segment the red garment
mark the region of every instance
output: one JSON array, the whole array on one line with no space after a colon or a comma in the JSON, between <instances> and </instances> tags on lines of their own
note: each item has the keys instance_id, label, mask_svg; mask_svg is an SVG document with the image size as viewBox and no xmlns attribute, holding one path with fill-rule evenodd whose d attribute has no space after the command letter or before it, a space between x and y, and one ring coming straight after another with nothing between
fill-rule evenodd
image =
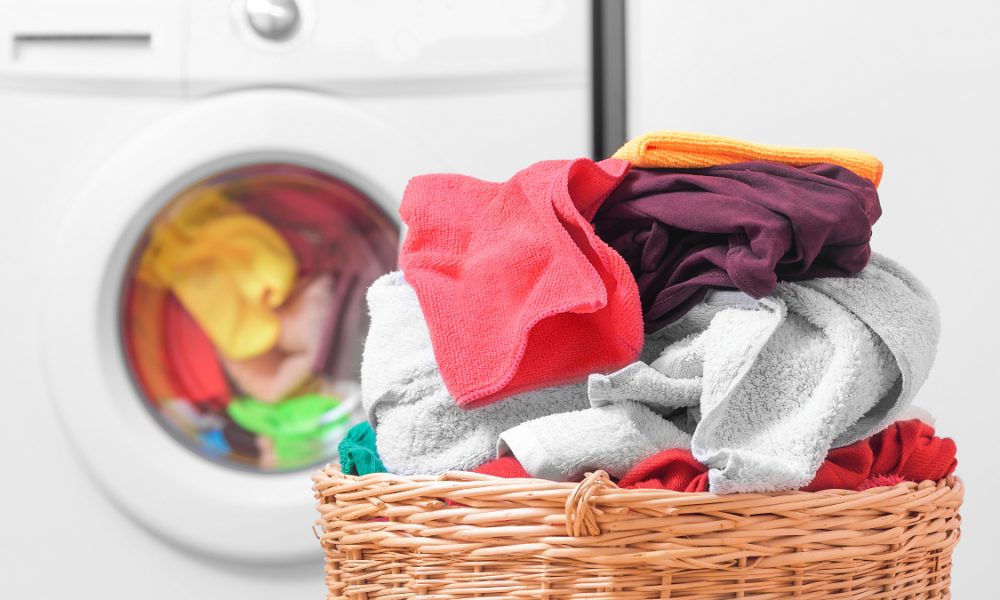
<instances>
[{"instance_id":1,"label":"red garment","mask_svg":"<svg viewBox=\"0 0 1000 600\"><path fill-rule=\"evenodd\" d=\"M885 430L869 438L844 447L831 450L813 481L802 490L817 491L827 489L858 489L872 476L898 476L908 481L940 480L953 473L957 465L955 444L950 438L936 438L934 428L919 420L896 421Z\"/></svg>"},{"instance_id":2,"label":"red garment","mask_svg":"<svg viewBox=\"0 0 1000 600\"><path fill-rule=\"evenodd\" d=\"M926 480L938 481L953 473L957 465L955 444L950 438L936 438L934 428L918 420L896 421L885 430L873 436L850 445L832 450L820 468L814 481L801 490L810 492L833 489L863 490L875 487L890 486L905 481L919 482ZM709 490L708 469L694 458L688 449L668 449L643 460L616 482L621 489L663 489L689 493L704 492ZM508 478L531 477L512 455L480 465L474 472Z\"/></svg>"},{"instance_id":3,"label":"red garment","mask_svg":"<svg viewBox=\"0 0 1000 600\"><path fill-rule=\"evenodd\" d=\"M807 491L817 491L825 489L857 489L872 472L872 465L874 457L867 439L850 445L830 450L812 482L803 489Z\"/></svg>"},{"instance_id":4,"label":"red garment","mask_svg":"<svg viewBox=\"0 0 1000 600\"><path fill-rule=\"evenodd\" d=\"M899 475L874 475L865 480L858 488L859 491L877 487L890 487L907 480Z\"/></svg>"},{"instance_id":5,"label":"red garment","mask_svg":"<svg viewBox=\"0 0 1000 600\"><path fill-rule=\"evenodd\" d=\"M407 280L415 290L428 325L434 353L446 387L459 406L471 408L489 404L521 391L546 387L584 378L589 374L619 368L636 360L643 341L643 324L636 283L623 258L597 237L589 222L610 192L618 185L628 170L628 162L609 158L598 163L585 159L539 162L500 184L457 175L424 175L411 180L404 193L400 213L409 228L398 260Z\"/></svg>"},{"instance_id":6,"label":"red garment","mask_svg":"<svg viewBox=\"0 0 1000 600\"><path fill-rule=\"evenodd\" d=\"M163 319L164 353L165 366L176 391L181 397L195 404L210 404L221 407L226 406L230 400L230 391L216 352L215 346L198 324L173 294L169 294L164 305Z\"/></svg>"},{"instance_id":7,"label":"red garment","mask_svg":"<svg viewBox=\"0 0 1000 600\"><path fill-rule=\"evenodd\" d=\"M505 478L531 478L531 474L527 473L518 460L513 456L508 455L488 462L481 465L472 470L473 472L488 475Z\"/></svg>"},{"instance_id":8,"label":"red garment","mask_svg":"<svg viewBox=\"0 0 1000 600\"><path fill-rule=\"evenodd\" d=\"M708 491L708 469L696 460L688 449L668 449L642 461L625 474L618 483L619 487L628 488L666 489L691 493Z\"/></svg>"},{"instance_id":9,"label":"red garment","mask_svg":"<svg viewBox=\"0 0 1000 600\"><path fill-rule=\"evenodd\" d=\"M956 467L956 447L952 439L936 437L932 427L918 420L896 421L885 430L867 439L830 451L812 483L802 489L807 492L834 489L860 490L908 481L940 480L953 473ZM618 485L623 488L646 488L667 489L684 492L700 492L708 490L707 468L694 459L688 449L671 449L659 453L641 462L623 476Z\"/></svg>"}]
</instances>

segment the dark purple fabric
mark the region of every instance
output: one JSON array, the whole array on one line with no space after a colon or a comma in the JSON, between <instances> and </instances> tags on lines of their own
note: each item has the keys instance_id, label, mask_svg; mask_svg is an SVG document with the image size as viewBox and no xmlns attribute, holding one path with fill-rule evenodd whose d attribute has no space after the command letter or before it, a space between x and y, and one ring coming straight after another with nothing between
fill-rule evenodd
<instances>
[{"instance_id":1,"label":"dark purple fabric","mask_svg":"<svg viewBox=\"0 0 1000 600\"><path fill-rule=\"evenodd\" d=\"M677 319L702 299L709 288L737 288L758 299L773 292L777 281L854 274L863 269L869 260L871 227L882 213L874 185L844 168L828 164L794 167L762 160L700 169L653 169L633 168L596 214L593 222L598 236L623 255L638 283L646 331L655 331Z\"/></svg>"}]
</instances>

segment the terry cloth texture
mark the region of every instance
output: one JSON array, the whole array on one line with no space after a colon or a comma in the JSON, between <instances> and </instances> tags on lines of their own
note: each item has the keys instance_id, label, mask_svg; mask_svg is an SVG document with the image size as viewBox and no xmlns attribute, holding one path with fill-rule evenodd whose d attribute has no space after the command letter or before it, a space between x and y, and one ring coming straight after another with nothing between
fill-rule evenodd
<instances>
[{"instance_id":1,"label":"terry cloth texture","mask_svg":"<svg viewBox=\"0 0 1000 600\"><path fill-rule=\"evenodd\" d=\"M694 457L708 467L711 491L721 493L798 489L810 483L830 448L850 444L886 427L911 400L931 367L938 337L938 316L933 300L911 274L884 257L873 255L870 265L857 276L779 283L774 294L748 307L748 297L732 292L712 292L705 302L654 336L667 344L658 355L609 375L591 375L588 392L593 409L577 412L574 428L591 432L601 425L602 411L615 404L640 402L664 417L658 420L666 438L680 434L677 410L687 411L687 422L696 422L691 444ZM530 465L519 456L516 442L507 445L530 473L573 463L571 458L536 441ZM520 430L544 432L543 424L559 417L546 417L539 423L522 425ZM553 451L541 468L535 447ZM601 444L610 444L618 428L604 432Z\"/></svg>"},{"instance_id":2,"label":"terry cloth texture","mask_svg":"<svg viewBox=\"0 0 1000 600\"><path fill-rule=\"evenodd\" d=\"M624 257L637 281L647 331L659 330L701 300L708 288L737 288L758 299L772 293L777 281L851 275L861 271L869 260L872 226L882 213L875 186L845 168L829 164L794 167L777 163L757 161L695 170L665 170L633 169L599 209L593 221L598 235Z\"/></svg>"},{"instance_id":3,"label":"terry cloth texture","mask_svg":"<svg viewBox=\"0 0 1000 600\"><path fill-rule=\"evenodd\" d=\"M521 424L503 432L497 446L498 455L512 453L532 476L559 481L576 481L587 471L602 469L614 477L620 477L640 462L666 448L690 448L690 433L696 424L702 391L699 358L693 355L690 361L680 357L682 375L678 370L670 380L643 362L634 363L607 377L591 374L588 384L588 397L592 407L567 414L554 414ZM651 361L674 344L682 348L698 332L704 331L720 311L732 307L757 308L757 302L743 293L712 291L704 303L697 305L672 326L648 337L640 360Z\"/></svg>"},{"instance_id":4,"label":"terry cloth texture","mask_svg":"<svg viewBox=\"0 0 1000 600\"><path fill-rule=\"evenodd\" d=\"M862 490L871 487L890 486L903 481L921 482L926 480L937 481L953 473L957 464L955 443L949 439L936 437L931 426L919 420L896 421L886 429L868 438L831 451L820 467L814 480L802 490L811 492L832 489ZM709 489L707 470L687 449L669 449L643 460L621 478L618 487L666 489L682 492L703 492Z\"/></svg>"},{"instance_id":5,"label":"terry cloth texture","mask_svg":"<svg viewBox=\"0 0 1000 600\"><path fill-rule=\"evenodd\" d=\"M876 406L834 440L834 446L843 446L868 437L871 433L885 429L889 424L901 417L926 379L933 364L940 334L940 320L937 306L928 289L908 270L885 256L873 254L869 266L856 276L845 278L821 278L799 282L798 285L812 289L833 299L858 319L866 324L890 351L900 371L900 376L889 393L883 396Z\"/></svg>"},{"instance_id":6,"label":"terry cloth texture","mask_svg":"<svg viewBox=\"0 0 1000 600\"><path fill-rule=\"evenodd\" d=\"M345 474L356 475L364 475L372 473L388 472L378 455L376 443L376 433L367 422L362 422L350 429L338 447L338 452L341 469Z\"/></svg>"},{"instance_id":7,"label":"terry cloth texture","mask_svg":"<svg viewBox=\"0 0 1000 600\"><path fill-rule=\"evenodd\" d=\"M571 385L527 392L481 408L468 410L460 408L448 392L436 363L429 333L416 294L398 271L381 277L373 283L367 294L371 323L364 349L361 371L362 399L372 425L377 432L379 454L390 471L400 475L437 474L451 470L470 470L494 458L499 433L526 421L554 413L574 411L588 407L585 380Z\"/></svg>"},{"instance_id":8,"label":"terry cloth texture","mask_svg":"<svg viewBox=\"0 0 1000 600\"><path fill-rule=\"evenodd\" d=\"M457 404L467 408L483 406L520 392L562 384L627 364L636 359L642 345L642 317L635 281L621 256L596 236L589 222L605 199L627 173L628 162L612 159L596 163L587 159L540 162L516 174L506 183L494 183L457 175L429 175L412 178L404 193L400 213L408 229L400 255L400 266L419 297L442 378Z\"/></svg>"},{"instance_id":9,"label":"terry cloth texture","mask_svg":"<svg viewBox=\"0 0 1000 600\"><path fill-rule=\"evenodd\" d=\"M666 168L699 168L743 162L761 160L781 163L793 166L803 166L821 163L827 163L841 166L870 181L878 187L883 171L883 165L876 157L853 149L837 148L805 148L765 145L715 135L669 131L655 131L636 137L628 142L614 154L614 158L624 159L637 167Z\"/></svg>"},{"instance_id":10,"label":"terry cloth texture","mask_svg":"<svg viewBox=\"0 0 1000 600\"><path fill-rule=\"evenodd\" d=\"M638 462L666 448L686 448L690 446L690 436L676 427L666 425L664 418L639 402L626 401L597 409L556 414L519 425L502 433L498 445L498 456L512 452L524 469L535 477L557 481L576 481L589 471L601 469L613 477L621 477Z\"/></svg>"}]
</instances>

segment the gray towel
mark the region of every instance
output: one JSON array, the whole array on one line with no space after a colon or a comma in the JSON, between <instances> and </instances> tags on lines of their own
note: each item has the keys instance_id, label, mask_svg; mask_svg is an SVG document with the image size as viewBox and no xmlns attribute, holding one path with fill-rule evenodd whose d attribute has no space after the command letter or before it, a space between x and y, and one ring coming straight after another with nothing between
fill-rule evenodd
<instances>
[{"instance_id":1,"label":"gray towel","mask_svg":"<svg viewBox=\"0 0 1000 600\"><path fill-rule=\"evenodd\" d=\"M378 450L382 461L391 472L404 475L437 474L451 470L469 470L495 457L496 445L500 432L525 422L554 413L566 413L587 408L586 382L523 393L479 409L465 410L458 407L447 391L436 365L429 334L415 292L404 280L400 272L383 275L373 283L367 293L371 322L363 353L361 373L363 402L371 424L376 429Z\"/></svg>"},{"instance_id":2,"label":"gray towel","mask_svg":"<svg viewBox=\"0 0 1000 600\"><path fill-rule=\"evenodd\" d=\"M867 268L857 275L849 278L821 278L802 281L797 283L827 295L850 311L877 335L893 355L900 371L900 377L891 391L880 399L877 405L835 439L835 447L851 444L884 429L898 418L901 412L908 407L928 376L934 361L940 334L940 319L937 305L927 288L911 273L893 260L874 253Z\"/></svg>"},{"instance_id":3,"label":"gray towel","mask_svg":"<svg viewBox=\"0 0 1000 600\"><path fill-rule=\"evenodd\" d=\"M666 345L656 354L644 352L645 363L636 363L610 375L591 375L588 390L593 410L574 413L574 429L588 432L599 431L602 410L617 404L642 403L664 418L651 425L643 412L632 411L645 438L676 439L678 410L687 412L688 421L697 421L691 445L695 457L708 466L711 490L721 493L796 489L809 483L831 447L849 444L883 429L909 404L931 367L938 337L938 314L933 300L913 276L888 259L875 255L867 268L857 276L779 284L774 295L757 302L730 292L715 292L684 318L659 334ZM528 433L546 434L562 417L550 416L503 433L501 449L531 454L531 469L564 478L574 475L578 445L531 442ZM607 430L601 445L612 445L611 437L630 430L620 423ZM629 459L642 460L637 445ZM627 466L620 460L612 465L617 471ZM658 435L649 429L657 424L664 429Z\"/></svg>"}]
</instances>

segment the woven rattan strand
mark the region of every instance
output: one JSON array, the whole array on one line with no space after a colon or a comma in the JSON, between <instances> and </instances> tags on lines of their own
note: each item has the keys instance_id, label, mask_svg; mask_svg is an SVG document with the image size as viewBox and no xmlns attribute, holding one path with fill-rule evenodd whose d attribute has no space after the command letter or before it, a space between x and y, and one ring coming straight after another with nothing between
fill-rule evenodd
<instances>
[{"instance_id":1,"label":"woven rattan strand","mask_svg":"<svg viewBox=\"0 0 1000 600\"><path fill-rule=\"evenodd\" d=\"M963 486L958 478L866 490L722 495L617 488L603 472L592 473L579 485L532 479L503 479L457 471L437 477L405 477L388 474L346 476L332 464L313 476L320 517L318 534L326 554L326 579L331 600L581 599L764 600L788 599L859 600L949 599L951 553L958 540Z\"/></svg>"}]
</instances>

